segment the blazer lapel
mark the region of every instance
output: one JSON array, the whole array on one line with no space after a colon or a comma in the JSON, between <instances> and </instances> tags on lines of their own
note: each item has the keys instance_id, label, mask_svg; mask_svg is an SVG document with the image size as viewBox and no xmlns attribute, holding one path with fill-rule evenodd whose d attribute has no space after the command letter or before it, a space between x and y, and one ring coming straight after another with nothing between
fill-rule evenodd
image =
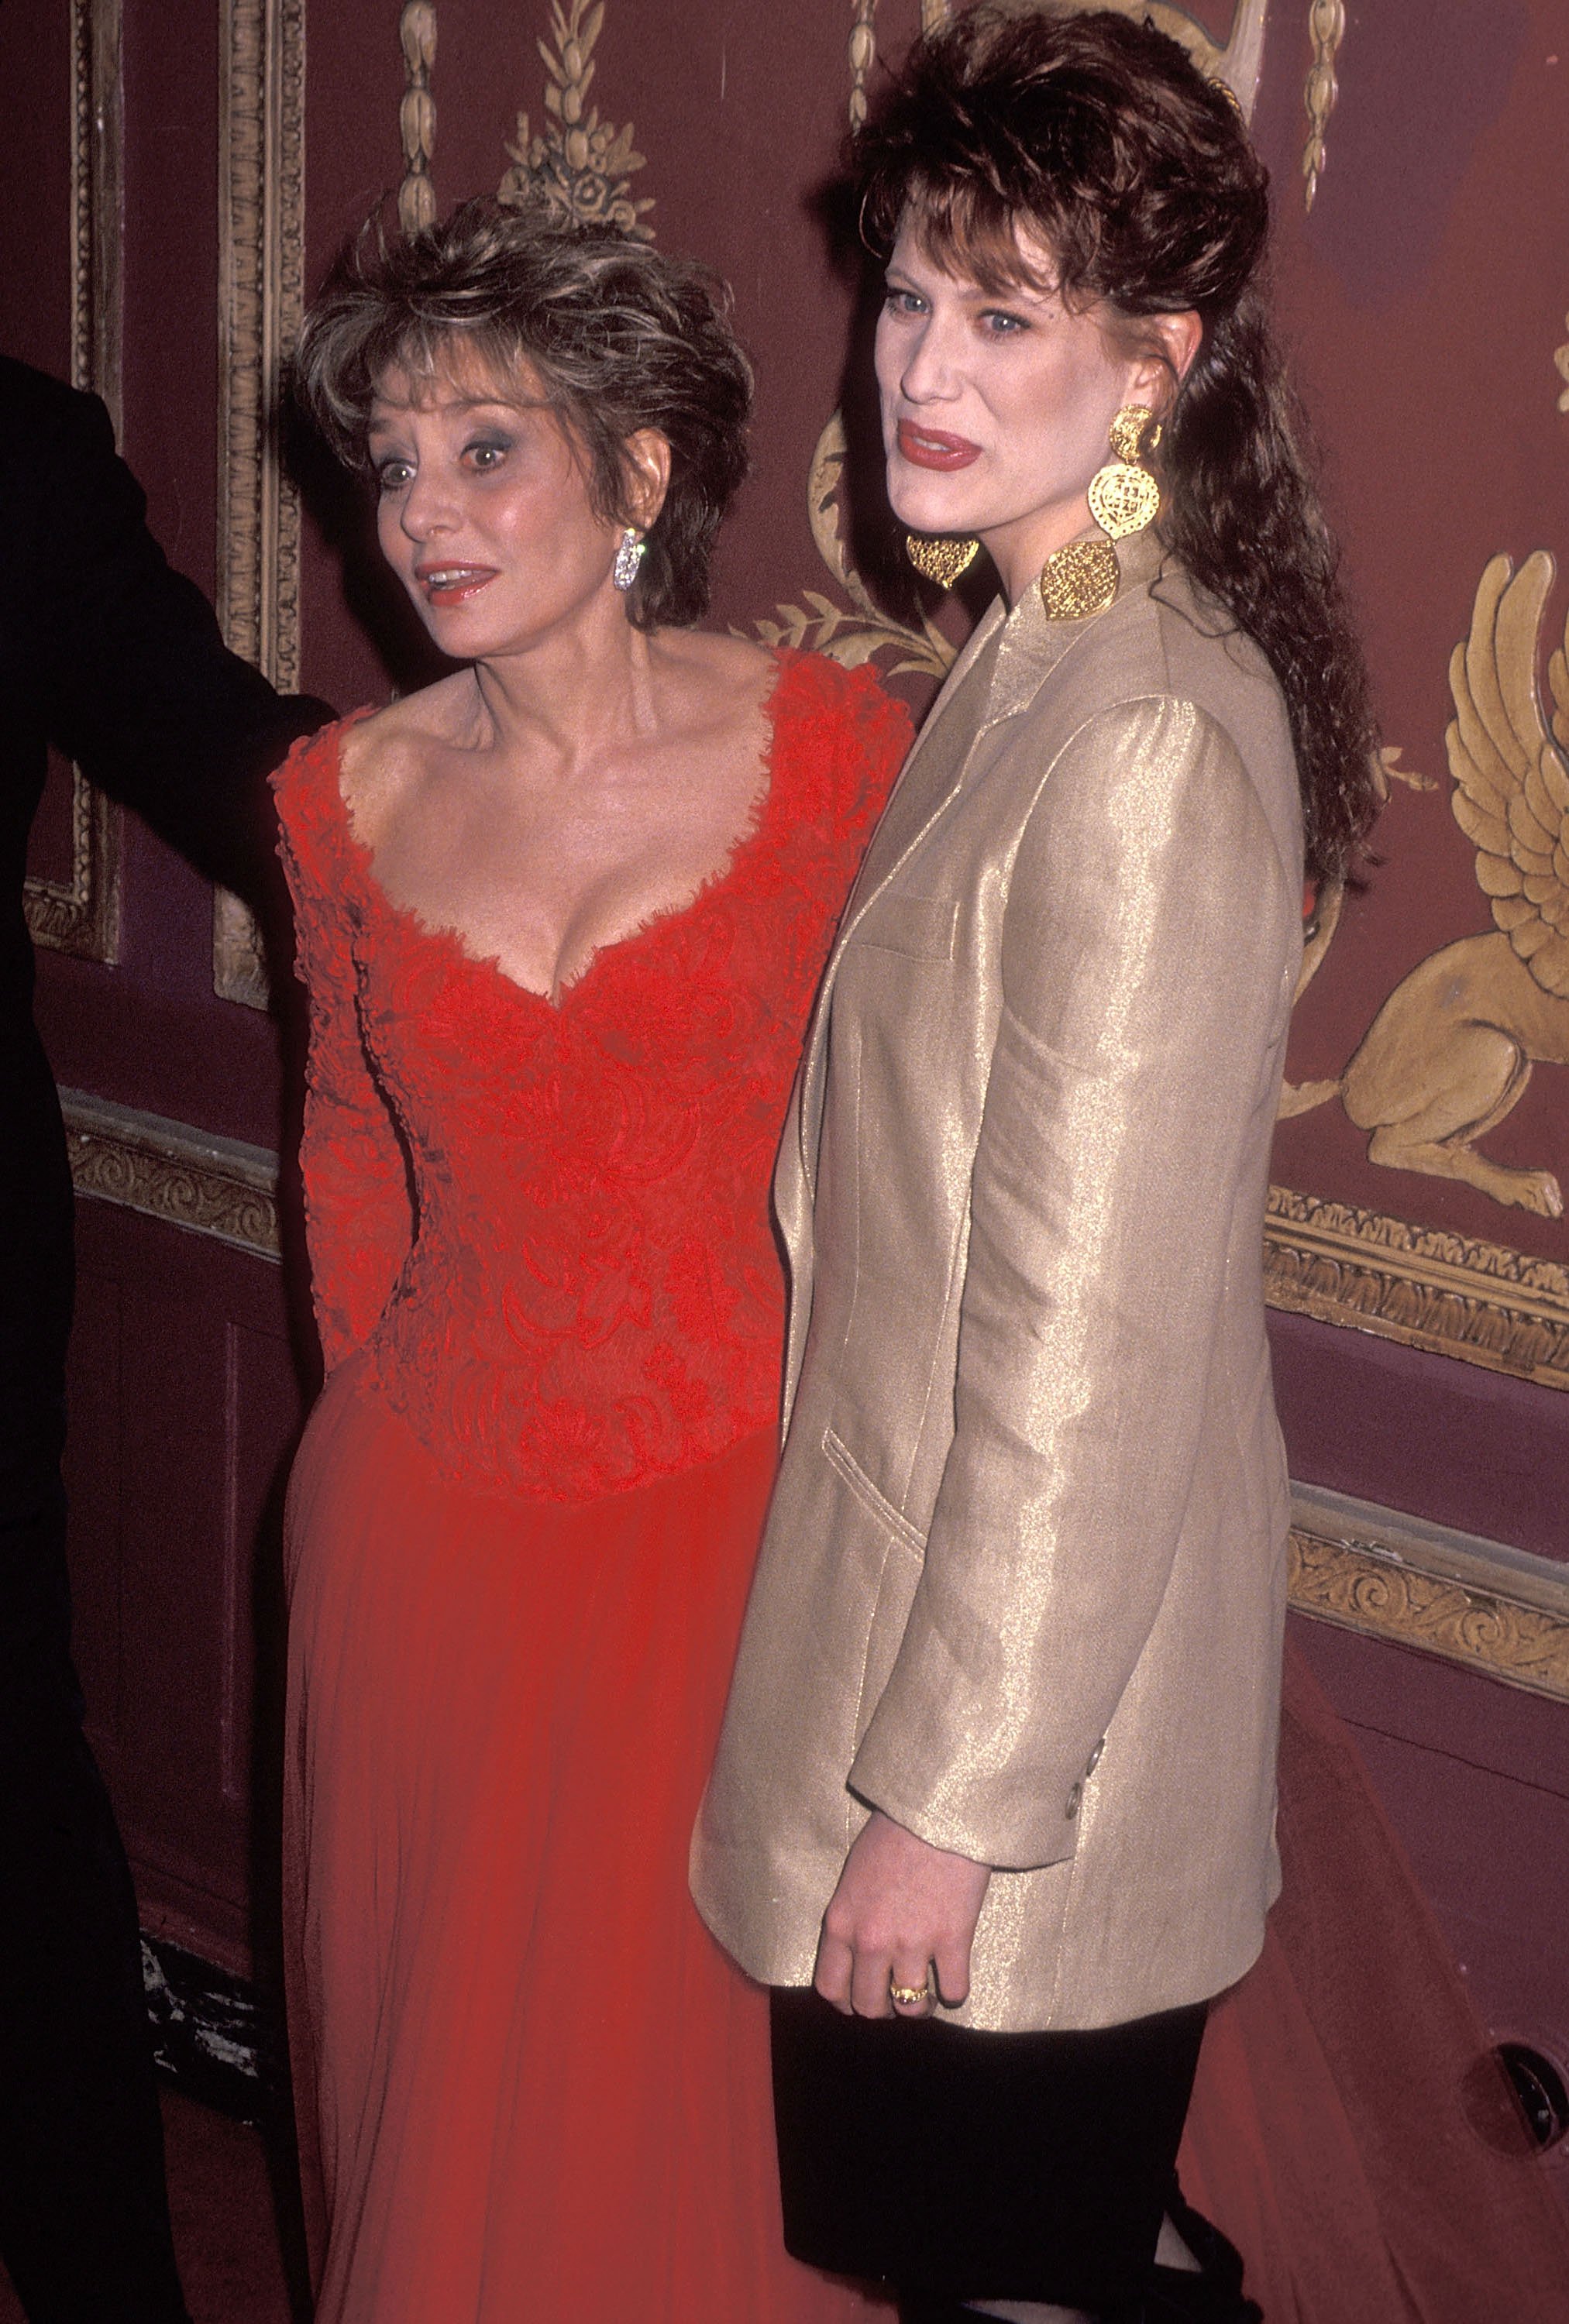
<instances>
[{"instance_id":1,"label":"blazer lapel","mask_svg":"<svg viewBox=\"0 0 1569 2324\"><path fill-rule=\"evenodd\" d=\"M789 1259L792 1286L786 1386L786 1418L803 1350L805 1316L810 1303L799 1295L811 1277L816 1167L826 1084L826 1031L838 963L856 924L962 789L973 769L979 746L997 724L1028 708L1046 679L1081 639L1121 603L1077 622L1053 621L1032 587L1010 613L1001 597L993 603L960 654L915 742L863 858L821 982L797 1079L775 1187L775 1204ZM1152 531L1116 544L1123 595L1148 583L1159 567L1162 551Z\"/></svg>"}]
</instances>

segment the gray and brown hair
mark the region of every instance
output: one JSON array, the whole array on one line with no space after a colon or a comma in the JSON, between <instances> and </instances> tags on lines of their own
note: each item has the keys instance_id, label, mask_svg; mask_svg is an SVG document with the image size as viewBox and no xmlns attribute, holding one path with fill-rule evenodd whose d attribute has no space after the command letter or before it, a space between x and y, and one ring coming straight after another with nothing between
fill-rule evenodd
<instances>
[{"instance_id":1,"label":"gray and brown hair","mask_svg":"<svg viewBox=\"0 0 1569 2324\"><path fill-rule=\"evenodd\" d=\"M392 238L374 220L342 254L306 318L293 370L298 395L335 453L349 466L365 467L371 408L387 374L399 371L418 383L439 377L461 350L505 392L526 363L583 461L592 507L610 524L626 521L627 440L650 429L669 442L672 469L665 503L651 530L628 612L641 629L691 622L706 610L713 539L746 469L752 370L730 327L725 286L697 263L664 254L617 231L566 220L543 208L515 209L478 198L416 235Z\"/></svg>"}]
</instances>

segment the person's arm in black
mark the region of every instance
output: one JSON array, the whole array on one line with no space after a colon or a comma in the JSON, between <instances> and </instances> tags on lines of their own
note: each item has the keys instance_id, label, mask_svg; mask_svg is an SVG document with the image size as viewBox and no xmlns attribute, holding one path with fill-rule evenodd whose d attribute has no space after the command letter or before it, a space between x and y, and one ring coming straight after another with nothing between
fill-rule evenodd
<instances>
[{"instance_id":1,"label":"person's arm in black","mask_svg":"<svg viewBox=\"0 0 1569 2324\"><path fill-rule=\"evenodd\" d=\"M281 697L254 669L225 649L212 609L198 586L171 568L145 525L145 495L115 449L108 415L97 399L64 389L51 403L48 440L37 446L43 471L39 546L51 586L42 689L50 736L101 788L135 810L201 870L254 902L273 887L273 825L265 779L295 739L332 716L329 706L306 697Z\"/></svg>"}]
</instances>

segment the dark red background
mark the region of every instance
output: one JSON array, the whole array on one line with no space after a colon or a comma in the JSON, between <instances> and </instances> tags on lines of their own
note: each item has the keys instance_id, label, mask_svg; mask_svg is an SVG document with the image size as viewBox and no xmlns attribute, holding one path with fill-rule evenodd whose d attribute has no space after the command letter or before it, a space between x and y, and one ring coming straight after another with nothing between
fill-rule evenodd
<instances>
[{"instance_id":1,"label":"dark red background","mask_svg":"<svg viewBox=\"0 0 1569 2324\"><path fill-rule=\"evenodd\" d=\"M1446 795L1447 663L1490 557L1569 547L1565 419L1552 352L1569 337L1569 31L1556 0L1380 0L1351 7L1324 174L1310 217L1301 197L1307 6L1273 0L1256 134L1278 183L1279 307L1318 427L1388 739L1439 788L1392 794L1370 893L1353 902L1298 1016L1293 1076L1336 1074L1398 979L1442 943L1491 924ZM148 1914L237 1966L246 1960L259 1823L248 1781L251 1593L276 1635L269 1508L299 1406L281 1279L266 1263L86 1204L73 1464L82 1639L97 1729L130 1831ZM811 543L804 495L812 447L839 398L853 291L832 267L808 198L832 167L850 95L845 0L608 0L591 99L649 158L634 182L662 245L697 252L728 277L760 379L754 472L722 549L715 619L746 627L810 587L838 596ZM1497 2020L1569 2053L1569 1994L1548 1930L1569 1863L1565 1711L1402 1652L1313 1628L1310 1638ZM203 0L125 0L125 445L171 557L210 589L216 534L217 13ZM1564 1555L1569 1397L1346 1331L1274 1318L1282 1408L1297 1475L1555 1555ZM264 1145L279 1141L283 1085L269 1019L212 997L208 890L134 822L125 844L123 957L113 970L51 954L41 962L40 1017L62 1082ZM68 364L68 51L65 0L0 5L0 81L14 97L0 170L7 235L0 287L0 345L58 371ZM401 172L397 0L309 0L306 142L308 284ZM434 180L442 203L498 184L520 106L543 126L545 1L438 0ZM363 513L343 488L312 476L304 536L303 682L344 706L381 696L417 666L368 557ZM1371 1167L1361 1137L1334 1105L1281 1128L1276 1176L1287 1185L1564 1259L1569 1231L1447 1183ZM1486 1148L1501 1160L1569 1165L1569 1074L1546 1068ZM879 42L896 54L918 22L918 0L881 0ZM1194 9L1216 37L1230 29L1224 0Z\"/></svg>"}]
</instances>

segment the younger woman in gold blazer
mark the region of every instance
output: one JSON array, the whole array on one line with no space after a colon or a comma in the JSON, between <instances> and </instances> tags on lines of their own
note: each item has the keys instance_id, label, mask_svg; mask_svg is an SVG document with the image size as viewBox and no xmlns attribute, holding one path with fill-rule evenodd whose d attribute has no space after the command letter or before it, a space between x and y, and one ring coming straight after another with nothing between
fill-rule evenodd
<instances>
[{"instance_id":1,"label":"younger woman in gold blazer","mask_svg":"<svg viewBox=\"0 0 1569 2324\"><path fill-rule=\"evenodd\" d=\"M1166 37L1118 15L979 12L923 42L862 149L863 232L890 256L877 356L891 498L920 568L940 576L981 543L1003 588L947 680L872 845L826 974L775 1182L792 1276L784 1453L715 1772L694 1842L694 1893L715 1933L754 1977L808 1993L775 2010L787 2234L798 2257L895 2284L910 2316L1140 2314L1208 2000L1248 1969L1278 1879L1272 1830L1288 1499L1264 1331L1260 1236L1270 1143L1300 949L1303 883L1341 872L1373 812L1366 686L1255 287L1268 226L1264 175L1233 105Z\"/></svg>"}]
</instances>

